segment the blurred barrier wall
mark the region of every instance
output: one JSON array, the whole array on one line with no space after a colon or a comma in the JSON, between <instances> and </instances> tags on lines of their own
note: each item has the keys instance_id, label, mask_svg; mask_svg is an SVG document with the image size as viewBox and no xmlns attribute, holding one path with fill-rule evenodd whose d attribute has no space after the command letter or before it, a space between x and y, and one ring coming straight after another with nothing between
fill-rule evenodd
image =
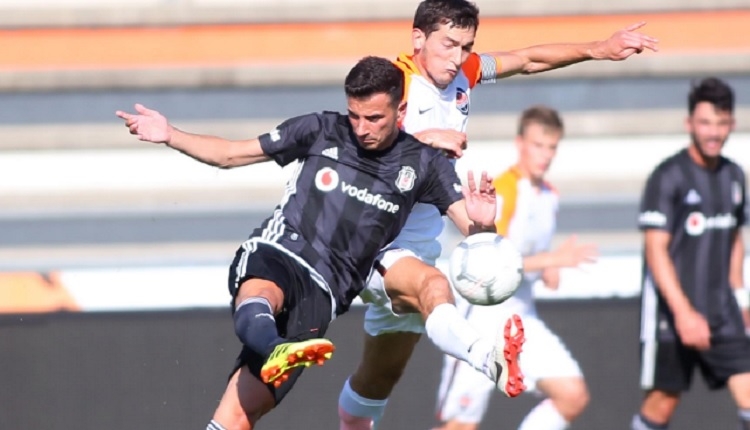
<instances>
[{"instance_id":1,"label":"blurred barrier wall","mask_svg":"<svg viewBox=\"0 0 750 430\"><path fill-rule=\"evenodd\" d=\"M184 201L203 202L215 205L234 204L245 208L262 204L277 205L293 165L282 169L272 162L231 170L222 170L198 163L170 149L138 142L119 124L101 127L113 136L105 144L89 137L87 141L101 148L75 150L71 147L46 151L31 149L27 151L7 150L0 159L0 201L5 203L5 215L21 210L58 210L74 208L82 210L88 207L107 206L126 209L150 201L152 206L177 207ZM549 179L561 191L563 199L584 195L597 195L605 198L622 197L637 199L649 173L661 160L686 146L689 138L682 135L627 136L567 138L563 141L559 155L549 174ZM490 175L498 174L515 162L516 152L511 140L497 141L472 141L463 158L456 163L459 177L464 179L466 170L487 170ZM750 171L750 133L738 133L732 136L724 153ZM507 118L506 126L494 124L501 129L496 131L488 115L486 134L513 131L515 118ZM239 139L243 131L239 127L223 132L234 131ZM675 115L676 128L683 122ZM750 125L744 121L744 130ZM209 128L202 132L212 133Z\"/></svg>"},{"instance_id":2,"label":"blurred barrier wall","mask_svg":"<svg viewBox=\"0 0 750 430\"><path fill-rule=\"evenodd\" d=\"M83 269L63 269L46 276L32 272L24 272L0 274L0 313L47 312L61 310L91 312L161 310L178 310L196 308L226 308L230 298L226 286L227 266L209 266L169 267L123 267ZM550 291L539 284L535 291L538 298L555 300L577 298L594 298L633 297L639 294L641 260L639 255L605 256L596 264L583 270L575 269L563 269L561 287L556 291ZM439 261L438 266L447 273L446 261Z\"/></svg>"},{"instance_id":3,"label":"blurred barrier wall","mask_svg":"<svg viewBox=\"0 0 750 430\"><path fill-rule=\"evenodd\" d=\"M161 267L117 267L65 269L48 274L21 272L0 274L0 313L40 313L60 311L102 312L123 311L135 312L150 311L227 308L230 298L226 285L228 265L201 265ZM556 290L549 290L539 281L534 287L535 298L544 301L566 301L580 299L607 299L640 297L642 260L640 254L627 253L622 255L607 255L600 257L597 263L575 269L567 268L562 270L560 287ZM438 260L438 267L447 274L447 260ZM750 256L745 261L745 273L750 273ZM447 245L443 255L448 255L452 249ZM355 306L361 305L360 301L355 301Z\"/></svg>"},{"instance_id":4,"label":"blurred barrier wall","mask_svg":"<svg viewBox=\"0 0 750 430\"><path fill-rule=\"evenodd\" d=\"M203 310L170 312L20 315L0 317L0 382L0 427L42 430L93 429L125 430L145 428L176 430L204 428L218 402L238 347L228 310ZM638 386L638 302L630 299L540 303L540 313L578 359L587 378L591 393L591 404L570 430L625 429L642 398ZM337 346L333 359L323 367L310 367L283 404L260 422L259 428L279 430L293 429L326 430L337 428L336 402L341 384L354 368L361 352L363 311L359 307L332 324L329 335ZM391 399L382 426L389 430L428 429L434 424L433 408L442 357L424 339L417 347L409 367ZM709 395L699 378L675 415L673 429L734 429L736 413L727 391ZM510 400L495 395L482 430L517 427L525 413L539 400L529 395Z\"/></svg>"},{"instance_id":5,"label":"blurred barrier wall","mask_svg":"<svg viewBox=\"0 0 750 430\"><path fill-rule=\"evenodd\" d=\"M387 19L411 19L418 1L392 0L127 0L6 0L0 3L0 27L51 26L99 26L217 24L248 22L276 22L355 21ZM734 9L748 7L745 0L614 0L593 2L588 0L475 0L483 16L512 16L569 15L607 13L630 13L672 11Z\"/></svg>"},{"instance_id":6,"label":"blurred barrier wall","mask_svg":"<svg viewBox=\"0 0 750 430\"><path fill-rule=\"evenodd\" d=\"M352 64L365 55L395 56L401 51L410 51L410 21L406 19L317 23L301 18L296 22L275 22L267 24L228 23L194 26L182 25L155 27L130 26L126 28L85 26L44 29L23 27L0 31L4 46L0 52L0 91L29 91L71 89L215 87L340 84ZM745 74L750 68L750 45L745 37L750 8L725 10L613 13L594 15L554 16L486 17L482 19L475 48L478 52L511 49L552 42L584 42L604 39L625 26L641 21L649 22L642 30L661 39L659 54L648 52L624 62L581 65L539 75L540 79L559 78L608 78L622 76L694 76L698 74ZM166 11L149 13L133 21L140 25L153 17L180 15ZM69 9L58 16L77 13Z\"/></svg>"}]
</instances>

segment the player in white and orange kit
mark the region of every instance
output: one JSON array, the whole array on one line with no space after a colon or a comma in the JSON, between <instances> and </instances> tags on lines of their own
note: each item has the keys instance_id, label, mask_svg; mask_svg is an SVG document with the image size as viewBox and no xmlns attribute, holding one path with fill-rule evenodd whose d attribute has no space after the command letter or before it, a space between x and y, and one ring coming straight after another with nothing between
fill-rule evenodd
<instances>
[{"instance_id":1,"label":"player in white and orange kit","mask_svg":"<svg viewBox=\"0 0 750 430\"><path fill-rule=\"evenodd\" d=\"M474 306L457 297L457 306L470 323L484 335L492 335L493 330L510 315L517 314L523 318L527 341L524 346L521 365L528 388L547 397L528 414L520 426L520 430L562 430L582 412L588 401L588 393L580 368L562 342L536 314L532 286L541 278L548 287L556 288L559 281L559 269L563 267L575 267L584 262L593 262L596 250L592 245L578 245L573 238L551 252L550 245L555 232L558 207L558 194L544 177L553 160L563 133L563 124L556 110L542 106L535 106L524 111L520 119L516 143L518 154L517 164L498 176L493 182L497 193L498 210L496 224L497 232L510 240L524 256L524 278L516 293L503 304L492 306ZM486 410L494 385L471 367L451 356L445 356L438 398L438 417L443 423L442 430L477 430Z\"/></svg>"},{"instance_id":2,"label":"player in white and orange kit","mask_svg":"<svg viewBox=\"0 0 750 430\"><path fill-rule=\"evenodd\" d=\"M441 251L437 238L443 227L443 221L434 207L420 205L415 208L400 235L381 256L378 270L362 297L369 304L365 324L366 335L362 360L356 371L345 383L339 399L340 429L345 430L369 429L382 417L388 397L401 375L421 334L425 333L440 350L469 363L489 377L495 377L499 390L510 396L521 394L523 384L520 373L514 371L517 356L523 336L513 332L507 339L501 331L497 340L482 338L463 318L455 307L453 295L447 279L434 265ZM657 40L637 32L643 22L619 31L603 41L577 44L540 45L512 51L477 54L472 52L478 21L478 11L474 4L464 0L425 0L420 3L415 14L412 31L413 55L401 55L396 62L403 70L407 81L406 89L407 111L402 127L425 143L445 150L455 156L460 156L466 143L465 131L469 113L471 91L477 85L521 73L537 73L588 60L623 60L646 49L656 50Z\"/></svg>"}]
</instances>

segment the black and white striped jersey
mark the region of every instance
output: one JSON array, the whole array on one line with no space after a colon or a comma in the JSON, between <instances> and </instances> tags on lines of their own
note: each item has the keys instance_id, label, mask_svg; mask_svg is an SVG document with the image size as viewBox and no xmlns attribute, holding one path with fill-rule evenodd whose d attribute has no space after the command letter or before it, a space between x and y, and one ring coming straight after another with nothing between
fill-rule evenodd
<instances>
[{"instance_id":1,"label":"black and white striped jersey","mask_svg":"<svg viewBox=\"0 0 750 430\"><path fill-rule=\"evenodd\" d=\"M669 254L673 262L682 288L696 310L706 317L715 336L728 336L745 335L742 320L729 283L730 257L735 233L745 222L745 176L741 167L726 158L722 158L717 169L709 170L697 165L691 158L687 150L682 150L657 166L648 179L642 198L638 224L641 230L660 229L670 233ZM642 340L658 338L664 340L671 339L675 336L671 313L655 285L652 275L644 261L642 307Z\"/></svg>"},{"instance_id":2,"label":"black and white striped jersey","mask_svg":"<svg viewBox=\"0 0 750 430\"><path fill-rule=\"evenodd\" d=\"M269 243L288 253L309 269L316 280L330 291L335 300L337 315L345 312L364 286L378 252L395 239L416 202L435 205L443 215L450 205L463 198L459 179L451 162L438 151L424 145L408 134L402 132L390 148L380 151L368 151L361 148L352 132L348 117L337 113L325 112L297 117L286 121L273 131L259 137L263 152L282 166L298 160L298 166L288 183L282 201L271 216L251 236L251 240Z\"/></svg>"}]
</instances>

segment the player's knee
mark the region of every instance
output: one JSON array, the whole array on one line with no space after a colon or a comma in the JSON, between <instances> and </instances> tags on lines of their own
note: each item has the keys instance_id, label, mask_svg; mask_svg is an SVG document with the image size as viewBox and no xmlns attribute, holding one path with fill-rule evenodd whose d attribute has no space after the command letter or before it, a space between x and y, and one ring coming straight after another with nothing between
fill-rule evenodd
<instances>
[{"instance_id":1,"label":"player's knee","mask_svg":"<svg viewBox=\"0 0 750 430\"><path fill-rule=\"evenodd\" d=\"M739 409L750 409L750 373L742 373L730 377L728 383L729 389Z\"/></svg>"},{"instance_id":2,"label":"player's knee","mask_svg":"<svg viewBox=\"0 0 750 430\"><path fill-rule=\"evenodd\" d=\"M265 299L269 304L275 315L283 306L284 298L284 293L280 287L271 281L256 278L252 278L242 283L236 294L235 302L235 306L252 297L259 297Z\"/></svg>"},{"instance_id":3,"label":"player's knee","mask_svg":"<svg viewBox=\"0 0 750 430\"><path fill-rule=\"evenodd\" d=\"M586 408L590 400L590 395L587 387L583 379L574 379L566 382L564 386L559 389L555 401L559 411L565 418L568 422L572 421L580 415Z\"/></svg>"},{"instance_id":4,"label":"player's knee","mask_svg":"<svg viewBox=\"0 0 750 430\"><path fill-rule=\"evenodd\" d=\"M443 274L438 272L424 277L420 283L418 297L419 298L420 310L425 316L430 314L434 308L441 304L448 303L456 303L448 280Z\"/></svg>"}]
</instances>

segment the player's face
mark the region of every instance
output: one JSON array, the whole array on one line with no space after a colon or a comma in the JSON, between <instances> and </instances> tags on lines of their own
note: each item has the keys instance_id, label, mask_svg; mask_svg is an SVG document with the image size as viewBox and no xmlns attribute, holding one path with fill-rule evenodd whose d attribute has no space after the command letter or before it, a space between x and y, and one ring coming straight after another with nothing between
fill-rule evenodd
<instances>
[{"instance_id":1,"label":"player's face","mask_svg":"<svg viewBox=\"0 0 750 430\"><path fill-rule=\"evenodd\" d=\"M556 154L561 136L561 131L550 129L538 123L529 123L525 129L523 135L515 137L519 155L518 164L522 171L526 174L533 180L542 180L549 169Z\"/></svg>"},{"instance_id":2,"label":"player's face","mask_svg":"<svg viewBox=\"0 0 750 430\"><path fill-rule=\"evenodd\" d=\"M719 157L722 149L725 143L734 127L734 118L731 112L716 109L714 105L708 102L701 102L696 105L693 114L689 116L686 122L686 127L691 137L693 148L704 158L710 159Z\"/></svg>"},{"instance_id":3,"label":"player's face","mask_svg":"<svg viewBox=\"0 0 750 430\"><path fill-rule=\"evenodd\" d=\"M385 149L392 145L399 132L398 124L402 121L406 108L406 103L401 101L396 108L393 103L391 97L385 93L379 93L367 98L348 98L348 116L354 133L360 146L367 150L378 150Z\"/></svg>"},{"instance_id":4,"label":"player's face","mask_svg":"<svg viewBox=\"0 0 750 430\"><path fill-rule=\"evenodd\" d=\"M454 80L458 72L473 50L476 28L461 28L455 27L450 24L441 24L438 29L427 36L420 29L414 29L412 35L414 51L414 59L423 75L439 88L445 88Z\"/></svg>"}]
</instances>

